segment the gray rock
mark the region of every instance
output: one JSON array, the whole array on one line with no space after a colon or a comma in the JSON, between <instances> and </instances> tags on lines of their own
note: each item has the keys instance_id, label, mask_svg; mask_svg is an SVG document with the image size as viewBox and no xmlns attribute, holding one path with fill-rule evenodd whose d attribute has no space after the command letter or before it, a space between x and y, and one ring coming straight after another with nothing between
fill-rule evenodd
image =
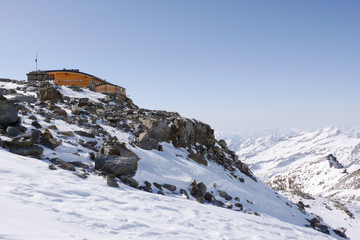
<instances>
[{"instance_id":1,"label":"gray rock","mask_svg":"<svg viewBox=\"0 0 360 240\"><path fill-rule=\"evenodd\" d=\"M134 179L128 176L124 175L123 175L119 177L121 181L127 185L128 185L134 188L137 188L139 185L138 181L137 181Z\"/></svg>"},{"instance_id":2,"label":"gray rock","mask_svg":"<svg viewBox=\"0 0 360 240\"><path fill-rule=\"evenodd\" d=\"M225 192L226 191L219 190L219 193L220 197L225 198L223 199L230 201L228 200L232 200L232 197Z\"/></svg>"},{"instance_id":3,"label":"gray rock","mask_svg":"<svg viewBox=\"0 0 360 240\"><path fill-rule=\"evenodd\" d=\"M6 125L14 123L18 120L18 110L16 106L12 103L8 101L0 101L0 124L4 124Z\"/></svg>"},{"instance_id":4,"label":"gray rock","mask_svg":"<svg viewBox=\"0 0 360 240\"><path fill-rule=\"evenodd\" d=\"M204 155L205 154L195 153L197 154L191 153L190 153L188 157L194 161L205 166L209 165L208 164L208 163Z\"/></svg>"},{"instance_id":5,"label":"gray rock","mask_svg":"<svg viewBox=\"0 0 360 240\"><path fill-rule=\"evenodd\" d=\"M112 176L107 175L106 177L107 185L111 187L114 187L119 188L119 185L114 177Z\"/></svg>"},{"instance_id":6,"label":"gray rock","mask_svg":"<svg viewBox=\"0 0 360 240\"><path fill-rule=\"evenodd\" d=\"M67 117L68 116L66 111L62 109L55 109L53 112L54 114L58 116Z\"/></svg>"},{"instance_id":7,"label":"gray rock","mask_svg":"<svg viewBox=\"0 0 360 240\"><path fill-rule=\"evenodd\" d=\"M95 169L104 171L105 172L109 173L114 174L117 176L126 175L130 176L131 175L137 170L138 163L138 158L132 157L125 157L113 155L108 155L104 156L99 156L95 158Z\"/></svg>"},{"instance_id":8,"label":"gray rock","mask_svg":"<svg viewBox=\"0 0 360 240\"><path fill-rule=\"evenodd\" d=\"M177 187L176 189L176 186L169 184L164 184L161 186L168 190L174 192L172 191L176 191Z\"/></svg>"},{"instance_id":9,"label":"gray rock","mask_svg":"<svg viewBox=\"0 0 360 240\"><path fill-rule=\"evenodd\" d=\"M157 193L161 195L165 195L163 191L159 190Z\"/></svg>"},{"instance_id":10,"label":"gray rock","mask_svg":"<svg viewBox=\"0 0 360 240\"><path fill-rule=\"evenodd\" d=\"M59 167L65 170L74 171L76 171L75 167L69 163L66 162L61 159L57 158L52 158L54 159L50 159L50 162Z\"/></svg>"},{"instance_id":11,"label":"gray rock","mask_svg":"<svg viewBox=\"0 0 360 240\"><path fill-rule=\"evenodd\" d=\"M82 136L90 138L95 138L95 134L93 133L91 133L79 130L80 131L75 131L76 134Z\"/></svg>"},{"instance_id":12,"label":"gray rock","mask_svg":"<svg viewBox=\"0 0 360 240\"><path fill-rule=\"evenodd\" d=\"M30 124L33 126L38 129L42 128L42 126L36 121L34 121Z\"/></svg>"},{"instance_id":13,"label":"gray rock","mask_svg":"<svg viewBox=\"0 0 360 240\"><path fill-rule=\"evenodd\" d=\"M213 199L214 198L213 195L208 192L207 191L204 197L205 200L209 202L211 202Z\"/></svg>"},{"instance_id":14,"label":"gray rock","mask_svg":"<svg viewBox=\"0 0 360 240\"><path fill-rule=\"evenodd\" d=\"M212 204L219 207L223 207L225 204L221 201L214 199L211 201Z\"/></svg>"},{"instance_id":15,"label":"gray rock","mask_svg":"<svg viewBox=\"0 0 360 240\"><path fill-rule=\"evenodd\" d=\"M39 88L37 92L37 95L41 102L42 101L52 101L59 102L57 101L63 102L63 98L62 94L53 87L42 87L44 88Z\"/></svg>"},{"instance_id":16,"label":"gray rock","mask_svg":"<svg viewBox=\"0 0 360 240\"><path fill-rule=\"evenodd\" d=\"M31 145L29 146L24 146L19 148L13 147L9 148L10 152L21 155L25 156L29 156L38 157L42 155L43 153L43 149L41 146L37 145Z\"/></svg>"},{"instance_id":17,"label":"gray rock","mask_svg":"<svg viewBox=\"0 0 360 240\"><path fill-rule=\"evenodd\" d=\"M49 167L50 170L57 170L57 168L52 164L50 164Z\"/></svg>"},{"instance_id":18,"label":"gray rock","mask_svg":"<svg viewBox=\"0 0 360 240\"><path fill-rule=\"evenodd\" d=\"M22 131L16 127L12 126L8 126L6 129L7 134L11 137L15 137L22 134Z\"/></svg>"},{"instance_id":19,"label":"gray rock","mask_svg":"<svg viewBox=\"0 0 360 240\"><path fill-rule=\"evenodd\" d=\"M207 188L205 184L201 182L199 183L194 185L190 187L190 194L199 202L204 202L204 197L206 193Z\"/></svg>"},{"instance_id":20,"label":"gray rock","mask_svg":"<svg viewBox=\"0 0 360 240\"><path fill-rule=\"evenodd\" d=\"M157 188L162 191L163 189L161 185L155 182L153 182L153 185Z\"/></svg>"},{"instance_id":21,"label":"gray rock","mask_svg":"<svg viewBox=\"0 0 360 240\"><path fill-rule=\"evenodd\" d=\"M83 168L89 168L89 165L83 163L79 161L72 161L68 163L70 163L70 164L76 167Z\"/></svg>"},{"instance_id":22,"label":"gray rock","mask_svg":"<svg viewBox=\"0 0 360 240\"><path fill-rule=\"evenodd\" d=\"M239 210L243 210L243 205L240 203L235 203L234 205L239 208L241 209Z\"/></svg>"},{"instance_id":23,"label":"gray rock","mask_svg":"<svg viewBox=\"0 0 360 240\"><path fill-rule=\"evenodd\" d=\"M112 145L107 145L102 148L99 149L99 153L105 155L116 155L126 157L130 157L139 158L135 153L128 149L127 148L125 144L116 144Z\"/></svg>"}]
</instances>

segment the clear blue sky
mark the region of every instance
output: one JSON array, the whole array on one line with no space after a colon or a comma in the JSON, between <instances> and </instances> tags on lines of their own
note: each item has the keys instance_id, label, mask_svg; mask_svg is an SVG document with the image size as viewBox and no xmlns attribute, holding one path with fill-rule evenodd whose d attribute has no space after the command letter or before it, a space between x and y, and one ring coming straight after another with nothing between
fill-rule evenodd
<instances>
[{"instance_id":1,"label":"clear blue sky","mask_svg":"<svg viewBox=\"0 0 360 240\"><path fill-rule=\"evenodd\" d=\"M35 54L39 54L39 69L76 68L127 88L128 94L140 107L176 111L186 117L195 118L208 123L217 130L237 130L257 128L314 128L332 125L360 125L360 1L305 0L219 1L170 1L166 0L148 1L109 1L1 0L0 5L1 12L0 63L0 77L25 79L27 72L35 69Z\"/></svg>"}]
</instances>

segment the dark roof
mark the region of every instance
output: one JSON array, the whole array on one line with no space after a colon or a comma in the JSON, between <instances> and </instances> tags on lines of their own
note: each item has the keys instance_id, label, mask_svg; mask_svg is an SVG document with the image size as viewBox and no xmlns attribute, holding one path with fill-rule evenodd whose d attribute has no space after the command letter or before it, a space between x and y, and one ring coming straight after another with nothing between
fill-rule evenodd
<instances>
[{"instance_id":1,"label":"dark roof","mask_svg":"<svg viewBox=\"0 0 360 240\"><path fill-rule=\"evenodd\" d=\"M97 77L93 75L87 74L89 73L80 72L79 69L65 69L65 68L61 70L41 70L29 72L27 75L32 74L42 74L52 72L70 72L82 74L87 76L95 78L104 82L105 83L107 83L107 81L103 79Z\"/></svg>"}]
</instances>

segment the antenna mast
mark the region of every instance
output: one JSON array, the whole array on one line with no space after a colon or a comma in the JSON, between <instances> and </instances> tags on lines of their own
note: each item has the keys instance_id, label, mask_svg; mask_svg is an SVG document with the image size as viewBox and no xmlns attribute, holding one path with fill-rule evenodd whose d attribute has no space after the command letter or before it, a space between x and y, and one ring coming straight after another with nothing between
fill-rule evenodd
<instances>
[{"instance_id":1,"label":"antenna mast","mask_svg":"<svg viewBox=\"0 0 360 240\"><path fill-rule=\"evenodd\" d=\"M36 53L36 60L35 58L36 66L36 71L38 71L38 57Z\"/></svg>"}]
</instances>

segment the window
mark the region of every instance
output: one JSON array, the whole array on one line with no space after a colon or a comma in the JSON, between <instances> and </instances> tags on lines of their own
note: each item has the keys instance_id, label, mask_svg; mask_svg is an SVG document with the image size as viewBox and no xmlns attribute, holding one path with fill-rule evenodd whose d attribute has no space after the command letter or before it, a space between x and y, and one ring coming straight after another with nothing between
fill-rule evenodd
<instances>
[{"instance_id":1,"label":"window","mask_svg":"<svg viewBox=\"0 0 360 240\"><path fill-rule=\"evenodd\" d=\"M64 80L64 84L66 81L67 80Z\"/></svg>"},{"instance_id":2,"label":"window","mask_svg":"<svg viewBox=\"0 0 360 240\"><path fill-rule=\"evenodd\" d=\"M74 81L75 82L77 82L76 78Z\"/></svg>"},{"instance_id":3,"label":"window","mask_svg":"<svg viewBox=\"0 0 360 240\"><path fill-rule=\"evenodd\" d=\"M70 84L72 80L69 80Z\"/></svg>"},{"instance_id":4,"label":"window","mask_svg":"<svg viewBox=\"0 0 360 240\"><path fill-rule=\"evenodd\" d=\"M60 81L62 80L58 80L58 83L62 82Z\"/></svg>"},{"instance_id":5,"label":"window","mask_svg":"<svg viewBox=\"0 0 360 240\"><path fill-rule=\"evenodd\" d=\"M78 80L81 82L82 82L82 79Z\"/></svg>"}]
</instances>

